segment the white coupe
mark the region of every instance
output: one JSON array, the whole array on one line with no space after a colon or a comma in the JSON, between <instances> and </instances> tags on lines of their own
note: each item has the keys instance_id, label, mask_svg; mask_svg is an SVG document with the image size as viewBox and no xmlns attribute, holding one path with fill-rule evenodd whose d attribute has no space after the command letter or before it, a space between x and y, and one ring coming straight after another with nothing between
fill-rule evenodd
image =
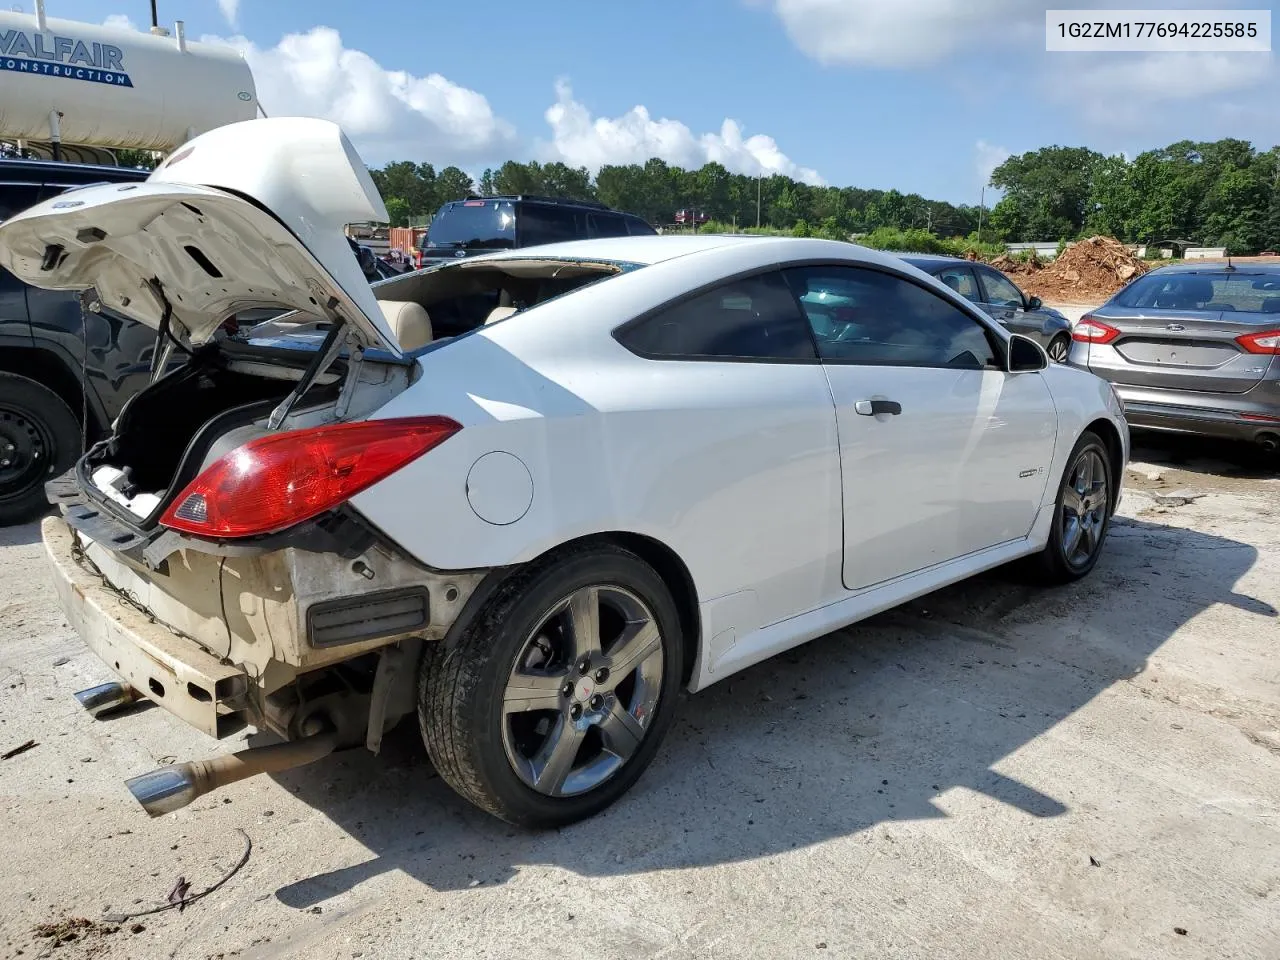
<instances>
[{"instance_id":1,"label":"white coupe","mask_svg":"<svg viewBox=\"0 0 1280 960\"><path fill-rule=\"evenodd\" d=\"M1098 562L1130 448L1122 405L1104 380L1052 363L1034 342L1010 334L946 286L896 258L835 241L733 236L635 237L576 242L459 260L369 286L342 233L342 223L388 219L365 167L339 129L321 120L263 119L217 129L186 144L144 183L87 187L40 204L0 225L0 263L34 286L94 290L85 309L113 308L157 329L153 382L130 401L111 434L48 488L60 511L42 530L68 618L117 679L78 696L94 712L145 697L216 738L248 725L277 733L286 743L156 770L129 781L136 797L155 815L250 773L296 765L348 745L378 749L385 730L414 712L438 773L467 799L513 823L546 827L586 818L616 800L643 773L671 722L681 685L693 692L791 647L993 566L1027 557L1050 582L1081 578ZM248 330L235 315L271 306L295 311Z\"/></svg>"}]
</instances>

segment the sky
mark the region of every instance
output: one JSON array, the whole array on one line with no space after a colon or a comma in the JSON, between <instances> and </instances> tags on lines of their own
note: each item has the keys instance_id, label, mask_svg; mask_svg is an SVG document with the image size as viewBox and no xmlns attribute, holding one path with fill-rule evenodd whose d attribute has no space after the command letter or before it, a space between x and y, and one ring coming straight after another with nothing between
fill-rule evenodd
<instances>
[{"instance_id":1,"label":"sky","mask_svg":"<svg viewBox=\"0 0 1280 960\"><path fill-rule=\"evenodd\" d=\"M183 18L188 36L241 48L253 69L259 100L270 115L320 115L341 122L370 166L401 159L460 166L474 175L507 159L553 161L589 168L659 157L692 168L712 160L749 175L781 173L813 183L900 190L959 203L976 203L991 170L1007 156L1056 143L1130 155L1182 139L1244 138L1265 149L1280 142L1279 73L1274 53L1046 53L1044 10L1065 7L1273 9L1276 0L1071 0L647 0L640 4L590 0L370 3L351 0L157 0L162 26ZM148 0L45 0L50 17L149 27Z\"/></svg>"}]
</instances>

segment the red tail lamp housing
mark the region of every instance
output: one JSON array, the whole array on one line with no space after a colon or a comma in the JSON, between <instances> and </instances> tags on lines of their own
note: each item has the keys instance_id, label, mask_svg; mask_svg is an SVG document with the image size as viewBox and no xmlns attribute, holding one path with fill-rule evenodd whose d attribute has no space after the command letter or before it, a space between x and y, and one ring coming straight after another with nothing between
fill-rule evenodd
<instances>
[{"instance_id":1,"label":"red tail lamp housing","mask_svg":"<svg viewBox=\"0 0 1280 960\"><path fill-rule=\"evenodd\" d=\"M245 538L281 531L331 509L433 449L461 429L461 425L447 417L427 416L343 423L272 434L252 440L228 453L203 471L170 504L159 522L168 528L207 538Z\"/></svg>"},{"instance_id":2,"label":"red tail lamp housing","mask_svg":"<svg viewBox=\"0 0 1280 960\"><path fill-rule=\"evenodd\" d=\"M1261 332L1242 335L1236 338L1236 343L1249 353L1258 354L1280 355L1280 328Z\"/></svg>"},{"instance_id":3,"label":"red tail lamp housing","mask_svg":"<svg viewBox=\"0 0 1280 960\"><path fill-rule=\"evenodd\" d=\"M1108 344L1115 340L1120 334L1119 330L1094 318L1086 313L1077 323L1072 333L1072 339L1079 342L1103 344Z\"/></svg>"}]
</instances>

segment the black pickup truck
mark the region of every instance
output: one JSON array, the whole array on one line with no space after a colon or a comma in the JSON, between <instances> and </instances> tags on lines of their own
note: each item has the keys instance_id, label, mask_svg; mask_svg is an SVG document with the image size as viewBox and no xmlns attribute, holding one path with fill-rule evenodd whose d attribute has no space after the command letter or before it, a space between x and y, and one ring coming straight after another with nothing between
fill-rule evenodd
<instances>
[{"instance_id":1,"label":"black pickup truck","mask_svg":"<svg viewBox=\"0 0 1280 960\"><path fill-rule=\"evenodd\" d=\"M76 292L39 290L25 285L0 267L0 526L29 520L47 509L44 481L69 469L84 447L101 436L128 398L146 384L154 338L151 329L109 312L83 313ZM0 159L0 221L46 198L90 183L142 181L148 175L145 170L17 159Z\"/></svg>"}]
</instances>

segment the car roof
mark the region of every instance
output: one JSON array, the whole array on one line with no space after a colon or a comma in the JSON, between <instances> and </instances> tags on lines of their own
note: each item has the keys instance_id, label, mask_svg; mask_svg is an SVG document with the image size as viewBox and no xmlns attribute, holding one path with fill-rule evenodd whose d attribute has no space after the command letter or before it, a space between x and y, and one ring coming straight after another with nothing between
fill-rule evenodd
<instances>
[{"instance_id":1,"label":"car roof","mask_svg":"<svg viewBox=\"0 0 1280 960\"><path fill-rule=\"evenodd\" d=\"M1150 274L1188 273L1216 274L1235 273L1246 275L1259 274L1280 275L1280 263L1266 263L1248 262L1240 264L1233 264L1217 262L1186 262L1186 263L1155 267Z\"/></svg>"},{"instance_id":2,"label":"car roof","mask_svg":"<svg viewBox=\"0 0 1280 960\"><path fill-rule=\"evenodd\" d=\"M785 238L778 238L747 235L712 234L708 235L651 235L577 240L513 249L485 255L482 259L526 258L530 256L557 258L592 259L649 265L691 254L713 250L736 244L750 245L763 244Z\"/></svg>"},{"instance_id":3,"label":"car roof","mask_svg":"<svg viewBox=\"0 0 1280 960\"><path fill-rule=\"evenodd\" d=\"M103 180L145 180L149 175L150 171L135 168L15 158L1 158L0 163L0 182L17 178L39 178L45 181L86 183L99 182Z\"/></svg>"}]
</instances>

